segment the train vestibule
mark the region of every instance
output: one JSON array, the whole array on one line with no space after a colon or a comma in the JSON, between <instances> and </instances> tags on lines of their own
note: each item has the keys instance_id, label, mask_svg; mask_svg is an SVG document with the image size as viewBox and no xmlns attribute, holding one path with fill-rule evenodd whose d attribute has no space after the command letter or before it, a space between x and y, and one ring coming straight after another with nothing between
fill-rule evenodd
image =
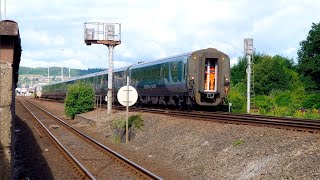
<instances>
[{"instance_id":1,"label":"train vestibule","mask_svg":"<svg viewBox=\"0 0 320 180\"><path fill-rule=\"evenodd\" d=\"M217 66L216 59L210 58L206 58L205 62L205 66L204 71L205 69L204 76L204 91L207 92L216 92L217 82L216 83L217 70Z\"/></svg>"}]
</instances>

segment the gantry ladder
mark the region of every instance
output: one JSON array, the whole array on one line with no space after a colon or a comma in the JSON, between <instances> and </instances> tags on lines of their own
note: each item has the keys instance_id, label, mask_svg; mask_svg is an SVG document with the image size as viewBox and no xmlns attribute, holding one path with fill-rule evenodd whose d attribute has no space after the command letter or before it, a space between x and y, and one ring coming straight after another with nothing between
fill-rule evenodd
<instances>
[{"instance_id":1,"label":"gantry ladder","mask_svg":"<svg viewBox=\"0 0 320 180\"><path fill-rule=\"evenodd\" d=\"M251 62L251 71L250 75L251 73L250 82L250 105L251 109L255 109L255 98L254 83L254 63L253 54L250 59L251 60L250 64Z\"/></svg>"}]
</instances>

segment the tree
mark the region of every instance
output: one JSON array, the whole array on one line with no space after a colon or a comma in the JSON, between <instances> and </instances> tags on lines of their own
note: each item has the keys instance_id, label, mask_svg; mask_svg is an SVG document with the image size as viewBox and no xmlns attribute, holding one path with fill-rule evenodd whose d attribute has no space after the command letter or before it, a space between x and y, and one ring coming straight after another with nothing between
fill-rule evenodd
<instances>
[{"instance_id":1,"label":"tree","mask_svg":"<svg viewBox=\"0 0 320 180\"><path fill-rule=\"evenodd\" d=\"M245 84L243 83L237 83L236 85L232 85L232 86L228 95L228 102L231 102L232 104L232 112L243 113L247 112L246 111L246 107Z\"/></svg>"},{"instance_id":2,"label":"tree","mask_svg":"<svg viewBox=\"0 0 320 180\"><path fill-rule=\"evenodd\" d=\"M308 86L308 84L315 84L315 89L320 90L320 23L316 24L312 22L312 27L308 34L306 40L301 41L300 44L300 48L298 51L298 69L300 73L304 76L306 81L308 81L307 87L306 88L313 91L312 87Z\"/></svg>"},{"instance_id":3,"label":"tree","mask_svg":"<svg viewBox=\"0 0 320 180\"><path fill-rule=\"evenodd\" d=\"M297 74L292 70L293 64L293 60L278 55L271 57L272 56L267 56L265 55L257 65L256 63L254 67L255 69L255 75L254 73L255 79L255 92L258 94L263 95L267 95L273 90L290 90L298 84L299 78L297 78Z\"/></svg>"},{"instance_id":4,"label":"tree","mask_svg":"<svg viewBox=\"0 0 320 180\"><path fill-rule=\"evenodd\" d=\"M95 93L92 84L87 83L83 82L78 82L75 84L73 84L68 87L68 89L65 101L65 114L72 119L74 118L76 114L87 112L91 110L93 110Z\"/></svg>"},{"instance_id":5,"label":"tree","mask_svg":"<svg viewBox=\"0 0 320 180\"><path fill-rule=\"evenodd\" d=\"M239 59L238 63L231 68L231 80L233 85L237 85L236 84L241 82L242 83L246 83L246 79L247 75L246 76L247 60L245 56L237 58ZM254 53L253 56L254 63L257 64L262 61L262 60L265 55L260 53Z\"/></svg>"},{"instance_id":6,"label":"tree","mask_svg":"<svg viewBox=\"0 0 320 180\"><path fill-rule=\"evenodd\" d=\"M241 82L244 82L246 77L246 69L247 63L245 58L243 57L239 57L239 59L238 63L231 68L231 82L234 86L235 85Z\"/></svg>"}]
</instances>

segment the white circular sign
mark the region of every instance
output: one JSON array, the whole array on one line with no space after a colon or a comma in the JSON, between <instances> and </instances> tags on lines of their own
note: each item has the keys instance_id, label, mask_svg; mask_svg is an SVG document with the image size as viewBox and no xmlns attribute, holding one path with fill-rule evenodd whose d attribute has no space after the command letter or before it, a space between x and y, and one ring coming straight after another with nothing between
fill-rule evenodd
<instances>
[{"instance_id":1,"label":"white circular sign","mask_svg":"<svg viewBox=\"0 0 320 180\"><path fill-rule=\"evenodd\" d=\"M36 86L36 91L39 91L37 92L42 91L42 86Z\"/></svg>"},{"instance_id":2,"label":"white circular sign","mask_svg":"<svg viewBox=\"0 0 320 180\"><path fill-rule=\"evenodd\" d=\"M43 94L39 91L37 92L36 93L37 97L41 97L42 95Z\"/></svg>"},{"instance_id":3,"label":"white circular sign","mask_svg":"<svg viewBox=\"0 0 320 180\"><path fill-rule=\"evenodd\" d=\"M120 88L117 94L117 98L120 104L124 106L127 106L127 92L128 94L127 86L124 86ZM136 102L138 98L138 94L135 88L131 86L129 86L129 102L128 106L131 106L136 103Z\"/></svg>"}]
</instances>

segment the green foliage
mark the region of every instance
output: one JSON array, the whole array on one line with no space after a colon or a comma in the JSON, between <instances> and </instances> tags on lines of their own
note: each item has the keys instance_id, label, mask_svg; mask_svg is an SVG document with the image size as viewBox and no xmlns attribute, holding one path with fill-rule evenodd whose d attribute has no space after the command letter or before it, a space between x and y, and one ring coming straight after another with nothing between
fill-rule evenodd
<instances>
[{"instance_id":1,"label":"green foliage","mask_svg":"<svg viewBox=\"0 0 320 180\"><path fill-rule=\"evenodd\" d=\"M274 106L272 99L272 98L269 97L265 95L257 95L255 99L255 105L259 110L260 114L266 114L271 111L271 110Z\"/></svg>"},{"instance_id":2,"label":"green foliage","mask_svg":"<svg viewBox=\"0 0 320 180\"><path fill-rule=\"evenodd\" d=\"M92 84L82 82L78 82L78 83L70 85L68 89L65 101L65 114L69 117L74 118L76 114L87 112L91 110L93 110L95 93Z\"/></svg>"},{"instance_id":3,"label":"green foliage","mask_svg":"<svg viewBox=\"0 0 320 180\"><path fill-rule=\"evenodd\" d=\"M129 127L136 127L134 128L140 129L144 126L144 122L141 115L139 114L137 115L133 115L129 117L128 121Z\"/></svg>"},{"instance_id":4,"label":"green foliage","mask_svg":"<svg viewBox=\"0 0 320 180\"><path fill-rule=\"evenodd\" d=\"M284 117L289 116L289 117L294 115L295 111L295 110L291 108L286 106L280 107L281 106L276 106L276 107L272 109L273 110L268 113L267 114L267 115L274 116L280 116Z\"/></svg>"},{"instance_id":5,"label":"green foliage","mask_svg":"<svg viewBox=\"0 0 320 180\"><path fill-rule=\"evenodd\" d=\"M277 96L276 95L275 101L278 106L289 106L292 102L292 100L291 93L287 91L283 93L282 93Z\"/></svg>"},{"instance_id":6,"label":"green foliage","mask_svg":"<svg viewBox=\"0 0 320 180\"><path fill-rule=\"evenodd\" d=\"M239 83L234 86L232 86L230 91L228 95L228 102L231 102L232 104L232 112L242 113L246 112L246 100L245 91L245 87L243 83Z\"/></svg>"},{"instance_id":7,"label":"green foliage","mask_svg":"<svg viewBox=\"0 0 320 180\"><path fill-rule=\"evenodd\" d=\"M320 109L320 93L312 93L314 94L310 94L306 96L302 104L302 107L305 108L310 109L314 108L316 109Z\"/></svg>"},{"instance_id":8,"label":"green foliage","mask_svg":"<svg viewBox=\"0 0 320 180\"><path fill-rule=\"evenodd\" d=\"M121 137L117 134L116 133L113 137L115 143L120 144L121 142Z\"/></svg>"},{"instance_id":9,"label":"green foliage","mask_svg":"<svg viewBox=\"0 0 320 180\"><path fill-rule=\"evenodd\" d=\"M309 110L305 111L305 112L300 110L295 112L295 114L293 116L297 118L311 119L315 119L320 120L320 112L319 114L318 110L314 109Z\"/></svg>"},{"instance_id":10,"label":"green foliage","mask_svg":"<svg viewBox=\"0 0 320 180\"><path fill-rule=\"evenodd\" d=\"M246 142L242 139L238 139L240 140L237 140L233 142L233 146L237 147L238 146L242 145Z\"/></svg>"},{"instance_id":11,"label":"green foliage","mask_svg":"<svg viewBox=\"0 0 320 180\"><path fill-rule=\"evenodd\" d=\"M286 90L291 89L293 88L291 82L292 80L299 81L299 79L292 69L288 69L293 66L292 61L292 60L284 57L278 56L270 57L272 56L263 56L260 63L256 64L255 64L254 68L255 74L255 90L256 94L266 95L268 94L273 90ZM299 82L294 82L295 84L299 84Z\"/></svg>"},{"instance_id":12,"label":"green foliage","mask_svg":"<svg viewBox=\"0 0 320 180\"><path fill-rule=\"evenodd\" d=\"M312 25L311 30L310 30L306 39L300 42L300 48L298 51L298 68L299 72L303 74L304 77L307 77L314 82L315 86L316 89L320 90L320 75L319 77L320 71L320 23L314 24L316 23L312 23Z\"/></svg>"},{"instance_id":13,"label":"green foliage","mask_svg":"<svg viewBox=\"0 0 320 180\"><path fill-rule=\"evenodd\" d=\"M115 130L115 134L116 134L114 138L115 138L114 141L117 142L124 142L126 131L126 119L124 118L119 118L121 119L117 119L112 122L112 126ZM134 134L133 130L134 128L141 129L144 125L144 121L141 115L139 113L138 115L134 115L130 116L128 120L129 141Z\"/></svg>"},{"instance_id":14,"label":"green foliage","mask_svg":"<svg viewBox=\"0 0 320 180\"><path fill-rule=\"evenodd\" d=\"M253 54L254 64L254 87L256 96L255 97L255 106L259 109L259 113L274 116L289 116L315 119L319 119L320 99L320 93L317 92L320 88L320 23L317 24L313 23L306 40L301 41L298 53L298 65L294 64L292 59L277 55L273 56L269 56L264 54ZM245 57L240 57L238 63L231 68L231 81L233 86L228 97L229 101L233 103L233 112L245 112L246 108L246 61ZM303 108L303 111L299 110Z\"/></svg>"},{"instance_id":15,"label":"green foliage","mask_svg":"<svg viewBox=\"0 0 320 180\"><path fill-rule=\"evenodd\" d=\"M300 77L301 81L303 84L303 86L307 92L311 92L317 89L317 85L312 79L310 76L303 76L301 75Z\"/></svg>"},{"instance_id":16,"label":"green foliage","mask_svg":"<svg viewBox=\"0 0 320 180\"><path fill-rule=\"evenodd\" d=\"M126 120L123 118L119 118L121 119L117 119L113 121L112 122L112 127L115 128L125 129L126 127Z\"/></svg>"},{"instance_id":17,"label":"green foliage","mask_svg":"<svg viewBox=\"0 0 320 180\"><path fill-rule=\"evenodd\" d=\"M238 60L239 59L238 63L232 67L231 68L231 84L237 84L242 82L243 83L245 81L246 77L246 69L247 63L245 57L241 57L241 59L239 56Z\"/></svg>"},{"instance_id":18,"label":"green foliage","mask_svg":"<svg viewBox=\"0 0 320 180\"><path fill-rule=\"evenodd\" d=\"M246 75L247 61L245 56L241 57L239 57L238 60L239 60L237 64L233 65L231 68L231 83L233 84L237 84L241 82L244 83L246 83ZM259 63L265 55L260 53L256 53L256 51L253 55L253 58L255 63Z\"/></svg>"},{"instance_id":19,"label":"green foliage","mask_svg":"<svg viewBox=\"0 0 320 180\"><path fill-rule=\"evenodd\" d=\"M130 128L135 127L133 128L141 129L144 125L144 121L141 115L139 114L137 115L133 115L129 117L128 122L128 127ZM112 122L112 127L115 128L126 129L126 119L124 118L119 118L121 119L117 119Z\"/></svg>"}]
</instances>

